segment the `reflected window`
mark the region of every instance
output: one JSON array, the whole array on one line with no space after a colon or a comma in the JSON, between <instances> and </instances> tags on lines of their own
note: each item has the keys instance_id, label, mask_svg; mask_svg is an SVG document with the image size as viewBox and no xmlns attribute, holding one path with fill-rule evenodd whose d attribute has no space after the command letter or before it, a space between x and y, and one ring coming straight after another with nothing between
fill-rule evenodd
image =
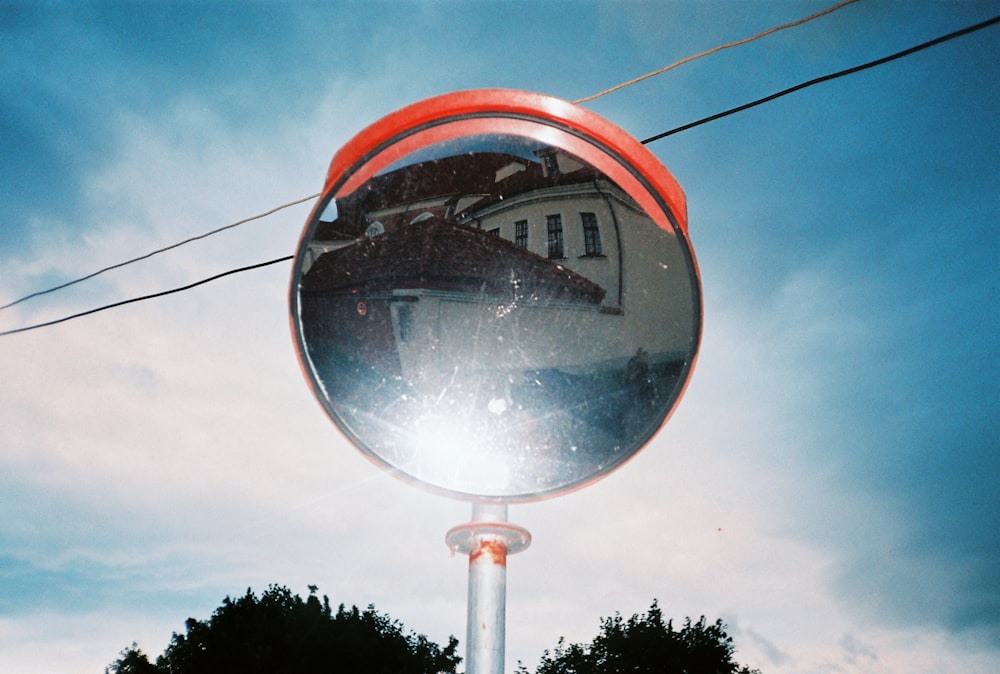
<instances>
[{"instance_id":1,"label":"reflected window","mask_svg":"<svg viewBox=\"0 0 1000 674\"><path fill-rule=\"evenodd\" d=\"M515 239L514 241L516 245L522 248L528 248L528 224L527 220L520 220L515 222Z\"/></svg>"},{"instance_id":2,"label":"reflected window","mask_svg":"<svg viewBox=\"0 0 1000 674\"><path fill-rule=\"evenodd\" d=\"M413 304L405 303L399 304L393 307L396 313L397 324L398 328L399 338L401 342L408 342L410 339L413 321Z\"/></svg>"},{"instance_id":3,"label":"reflected window","mask_svg":"<svg viewBox=\"0 0 1000 674\"><path fill-rule=\"evenodd\" d=\"M596 217L595 213L581 213L581 219L584 239L585 255L593 257L602 256L601 239Z\"/></svg>"},{"instance_id":4,"label":"reflected window","mask_svg":"<svg viewBox=\"0 0 1000 674\"><path fill-rule=\"evenodd\" d=\"M547 222L548 242L548 259L561 259L565 257L564 252L564 244L561 214L546 215Z\"/></svg>"},{"instance_id":5,"label":"reflected window","mask_svg":"<svg viewBox=\"0 0 1000 674\"><path fill-rule=\"evenodd\" d=\"M549 151L542 154L541 158L544 169L544 176L554 178L560 176L560 170L558 162L554 151Z\"/></svg>"}]
</instances>

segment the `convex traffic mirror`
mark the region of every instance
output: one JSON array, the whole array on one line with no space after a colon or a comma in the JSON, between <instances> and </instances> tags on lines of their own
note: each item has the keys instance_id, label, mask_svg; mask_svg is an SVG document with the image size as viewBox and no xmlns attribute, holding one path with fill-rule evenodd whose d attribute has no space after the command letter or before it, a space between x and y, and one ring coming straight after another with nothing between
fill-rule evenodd
<instances>
[{"instance_id":1,"label":"convex traffic mirror","mask_svg":"<svg viewBox=\"0 0 1000 674\"><path fill-rule=\"evenodd\" d=\"M585 485L617 468L650 440L676 406L694 365L701 332L702 314L699 275L688 239L684 195L675 180L647 149L623 131L585 109L542 95L504 89L447 94L400 110L361 132L334 156L322 194L305 227L295 257L290 297L292 327L301 364L313 391L332 420L369 458L397 475L452 496L509 503L543 498Z\"/></svg>"}]
</instances>

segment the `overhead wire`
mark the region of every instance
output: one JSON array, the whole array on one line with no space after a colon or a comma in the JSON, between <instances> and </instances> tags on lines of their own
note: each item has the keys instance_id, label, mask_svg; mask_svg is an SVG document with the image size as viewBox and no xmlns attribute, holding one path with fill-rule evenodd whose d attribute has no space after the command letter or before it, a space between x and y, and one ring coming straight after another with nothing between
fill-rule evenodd
<instances>
[{"instance_id":1,"label":"overhead wire","mask_svg":"<svg viewBox=\"0 0 1000 674\"><path fill-rule=\"evenodd\" d=\"M1000 22L1000 15L973 25L884 57L859 65L812 79L755 100L683 125L640 141L643 144L648 144L664 138L749 109L812 86L869 69L904 57Z\"/></svg>"},{"instance_id":2,"label":"overhead wire","mask_svg":"<svg viewBox=\"0 0 1000 674\"><path fill-rule=\"evenodd\" d=\"M152 251L148 253L116 264L105 267L94 272L50 288L29 294L0 307L0 311L12 307L27 300L69 287L115 269L120 268L144 260L195 241L200 240L258 219L263 218L290 207L318 197L319 193L288 202L264 212L189 238L178 242Z\"/></svg>"},{"instance_id":3,"label":"overhead wire","mask_svg":"<svg viewBox=\"0 0 1000 674\"><path fill-rule=\"evenodd\" d=\"M981 22L872 61L803 82L775 93L655 135L639 142L646 144L751 108L817 84L839 78L899 59L928 48L985 28L1000 22L1000 15ZM0 337L29 331L65 322L77 318L124 305L156 298L190 289L230 275L263 267L293 259L294 256L285 256L265 262L230 270L184 286L152 294L121 301L57 319L16 329L0 332ZM58 287L36 293L0 308L5 308L29 298L68 286L109 270L123 266L184 244L271 214L285 208L317 197L317 194L284 204L269 211L178 243L132 260L117 264L85 277ZM834 11L847 2L826 11ZM594 96L583 100L593 100Z\"/></svg>"},{"instance_id":4,"label":"overhead wire","mask_svg":"<svg viewBox=\"0 0 1000 674\"><path fill-rule=\"evenodd\" d=\"M750 37L720 45L685 58L664 67L614 86L592 95L573 101L573 103L578 104L589 102L669 71L680 66L717 52L749 43L779 31L798 26L839 10L859 0L846 0L836 5L803 18L773 27Z\"/></svg>"},{"instance_id":5,"label":"overhead wire","mask_svg":"<svg viewBox=\"0 0 1000 674\"><path fill-rule=\"evenodd\" d=\"M268 266L293 259L293 255L289 255L268 261L229 270L201 280L179 287L142 296L124 300L38 324L0 332L0 336L10 335L59 324L67 321L125 305L161 297L172 294L182 292L227 276Z\"/></svg>"},{"instance_id":6,"label":"overhead wire","mask_svg":"<svg viewBox=\"0 0 1000 674\"><path fill-rule=\"evenodd\" d=\"M156 255L269 215L288 207L316 198L320 194L316 194L289 202L268 211L190 238L151 252L104 268L76 279L22 297L0 307L0 311L14 306L30 299L63 289L95 277L106 272L144 260ZM838 10L858 0L846 0L836 5L803 18L780 25L747 38L721 45L686 58L658 70L620 84L588 97L574 101L576 105L596 99L672 69L694 60L725 49L748 43L784 29L800 25Z\"/></svg>"}]
</instances>

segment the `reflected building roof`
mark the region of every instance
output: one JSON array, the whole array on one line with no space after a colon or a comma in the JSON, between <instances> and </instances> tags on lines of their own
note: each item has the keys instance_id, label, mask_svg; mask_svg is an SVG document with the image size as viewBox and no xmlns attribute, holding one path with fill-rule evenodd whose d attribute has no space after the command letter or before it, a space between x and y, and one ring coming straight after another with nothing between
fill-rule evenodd
<instances>
[{"instance_id":1,"label":"reflected building roof","mask_svg":"<svg viewBox=\"0 0 1000 674\"><path fill-rule=\"evenodd\" d=\"M372 213L397 209L391 218L382 221L387 230L406 223L418 212L427 212L442 218L460 220L465 216L506 198L549 187L590 182L604 177L602 173L561 152L551 149L536 151L537 159L501 152L485 152L469 153L419 162L375 176L353 193L337 201L337 222L319 222L314 239L322 241L348 240L362 235L372 220Z\"/></svg>"},{"instance_id":2,"label":"reflected building roof","mask_svg":"<svg viewBox=\"0 0 1000 674\"><path fill-rule=\"evenodd\" d=\"M577 302L600 305L606 293L604 288L573 271L493 234L432 215L414 224L387 230L385 234L372 238L361 238L354 243L321 255L302 278L300 287L303 294L335 294L354 290L383 291L414 289L464 292L508 300Z\"/></svg>"}]
</instances>

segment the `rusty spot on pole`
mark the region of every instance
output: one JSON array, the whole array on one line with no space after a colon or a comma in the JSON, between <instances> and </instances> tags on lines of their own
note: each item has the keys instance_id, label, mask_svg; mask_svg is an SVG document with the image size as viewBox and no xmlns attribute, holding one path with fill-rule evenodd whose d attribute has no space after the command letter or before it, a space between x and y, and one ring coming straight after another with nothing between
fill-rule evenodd
<instances>
[{"instance_id":1,"label":"rusty spot on pole","mask_svg":"<svg viewBox=\"0 0 1000 674\"><path fill-rule=\"evenodd\" d=\"M491 540L482 540L470 551L469 558L470 565L474 563L483 555L487 555L490 563L500 566L506 566L506 561L507 549L503 542Z\"/></svg>"}]
</instances>

